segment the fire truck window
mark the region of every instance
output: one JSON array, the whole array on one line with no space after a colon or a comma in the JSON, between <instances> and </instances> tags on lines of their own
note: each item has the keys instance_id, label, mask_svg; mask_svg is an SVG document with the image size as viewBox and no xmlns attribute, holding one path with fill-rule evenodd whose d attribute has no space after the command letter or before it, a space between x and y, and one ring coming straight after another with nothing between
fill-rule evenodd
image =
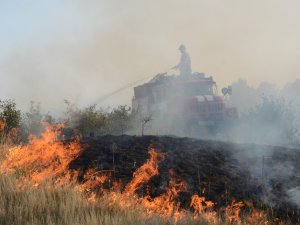
<instances>
[{"instance_id":1,"label":"fire truck window","mask_svg":"<svg viewBox=\"0 0 300 225\"><path fill-rule=\"evenodd\" d=\"M211 95L213 94L212 87L211 89L210 85L195 85L193 86L186 86L184 91L187 96L192 96L207 95Z\"/></svg>"}]
</instances>

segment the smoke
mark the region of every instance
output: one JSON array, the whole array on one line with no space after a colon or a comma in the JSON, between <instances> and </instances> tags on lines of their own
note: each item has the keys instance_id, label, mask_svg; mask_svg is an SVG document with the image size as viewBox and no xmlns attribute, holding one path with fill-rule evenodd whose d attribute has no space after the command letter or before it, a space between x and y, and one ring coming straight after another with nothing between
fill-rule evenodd
<instances>
[{"instance_id":1,"label":"smoke","mask_svg":"<svg viewBox=\"0 0 300 225\"><path fill-rule=\"evenodd\" d=\"M233 136L235 141L269 144L274 145L298 145L300 140L300 110L298 96L300 96L299 87L299 81L297 80L287 85L281 89L267 82L263 82L256 88L249 86L246 81L240 80L232 85L233 89L233 94L229 101L229 105L237 107L240 112L240 119Z\"/></svg>"},{"instance_id":2,"label":"smoke","mask_svg":"<svg viewBox=\"0 0 300 225\"><path fill-rule=\"evenodd\" d=\"M94 103L104 95L144 77L166 71L177 63L179 55L177 49L180 43L185 43L191 56L194 71L202 71L213 75L221 87L229 84L240 77L249 81L252 85L256 85L262 80L272 81L281 86L296 77L299 66L297 62L299 50L298 40L300 35L296 22L299 16L296 10L300 2L292 1L288 4L278 1L262 1L240 2L236 1L222 2L216 0L210 1L143 1L129 0L124 2L103 0L99 1L80 1L71 2L52 1L40 3L21 4L2 3L1 24L5 28L1 42L5 50L0 57L1 97L16 99L18 105L23 109L28 107L30 100L40 101L43 107L55 111L60 111L63 105L63 99L68 99L84 106ZM133 89L129 89L108 99L104 105L130 104Z\"/></svg>"},{"instance_id":3,"label":"smoke","mask_svg":"<svg viewBox=\"0 0 300 225\"><path fill-rule=\"evenodd\" d=\"M300 206L298 180L299 182L298 173L299 169L298 162L298 150L281 147L275 147L264 145L243 145L240 149L236 149L233 151L235 156L242 165L250 172L252 180L259 189L259 198L269 205L277 207L289 203L292 208L299 207Z\"/></svg>"},{"instance_id":4,"label":"smoke","mask_svg":"<svg viewBox=\"0 0 300 225\"><path fill-rule=\"evenodd\" d=\"M251 145L243 151L235 153L237 159L251 171L251 175L257 179L258 183L262 188L261 198L267 203L271 205L281 205L284 201L290 204L294 207L300 207L299 175L298 174L299 169L298 164L300 137L300 112L298 95L300 97L299 80L286 84L283 88L279 88L275 85L269 83L263 82L256 88L251 86L244 80L240 80L232 84L233 90L233 94L230 100L230 104L239 108L241 112L241 116L238 124L231 130L232 134L227 140L236 142L257 143ZM286 146L287 148L275 146Z\"/></svg>"}]
</instances>

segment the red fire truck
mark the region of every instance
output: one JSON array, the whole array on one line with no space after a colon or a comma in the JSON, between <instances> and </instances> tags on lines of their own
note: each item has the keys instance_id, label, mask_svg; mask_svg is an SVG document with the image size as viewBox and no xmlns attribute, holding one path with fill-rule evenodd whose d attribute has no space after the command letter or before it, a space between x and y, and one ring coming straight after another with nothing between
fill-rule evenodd
<instances>
[{"instance_id":1,"label":"red fire truck","mask_svg":"<svg viewBox=\"0 0 300 225\"><path fill-rule=\"evenodd\" d=\"M150 81L140 86L134 87L134 96L132 102L133 109L138 111L145 115L150 115L156 119L173 124L179 124L180 128L198 127L200 128L204 126L212 130L230 120L236 119L238 116L237 108L228 108L225 103L225 97L231 93L231 87L221 89L223 95L219 95L216 83L211 76L206 76L205 74L196 72L187 77L183 78L182 76L170 76L166 74L159 74Z\"/></svg>"}]
</instances>

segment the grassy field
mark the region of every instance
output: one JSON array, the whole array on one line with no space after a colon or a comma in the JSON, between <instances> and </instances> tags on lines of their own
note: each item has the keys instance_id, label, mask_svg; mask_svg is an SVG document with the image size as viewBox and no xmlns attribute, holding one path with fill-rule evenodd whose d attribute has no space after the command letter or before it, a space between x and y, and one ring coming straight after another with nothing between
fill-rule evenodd
<instances>
[{"instance_id":1,"label":"grassy field","mask_svg":"<svg viewBox=\"0 0 300 225\"><path fill-rule=\"evenodd\" d=\"M17 180L12 176L1 175L0 178L0 224L15 225L24 224L33 225L84 225L144 225L163 225L172 224L172 221L163 220L155 216L150 219L148 219L138 212L138 209L126 210L126 211L116 208L118 207L111 208L107 207L105 203L102 204L101 201L95 203L91 203L85 200L82 195L71 188L50 188L46 185L42 185L38 187L24 187L21 189L17 187ZM186 220L178 222L178 224L207 224L207 223L199 221Z\"/></svg>"},{"instance_id":2,"label":"grassy field","mask_svg":"<svg viewBox=\"0 0 300 225\"><path fill-rule=\"evenodd\" d=\"M20 181L18 178L18 172L11 174L4 173L0 175L0 224L6 225L163 225L174 224L174 218L161 218L159 213L149 216L147 209L138 204L134 204L128 208L120 207L118 200L111 204L111 198L105 196L93 198L93 201L89 201L86 195L79 191L73 186L61 187L53 186L50 182L41 184L37 186L26 184L20 185ZM257 215L249 220L249 217L244 217L238 222L230 223L229 218L223 215L223 218L217 218L216 225L223 224L256 224L260 225L267 224L280 224L272 219L262 218ZM186 212L185 216L177 221L176 224L181 225L200 225L209 224L205 218L205 214L194 220L191 212ZM4 156L8 151L10 145L0 144L0 156L2 160Z\"/></svg>"},{"instance_id":3,"label":"grassy field","mask_svg":"<svg viewBox=\"0 0 300 225\"><path fill-rule=\"evenodd\" d=\"M171 220L163 220L158 216L154 216L147 218L142 210L137 207L133 209L128 209L124 210L118 207L117 204L112 207L108 205L109 199L102 198L94 202L89 202L83 194L77 191L72 187L54 187L50 184L45 183L36 187L29 185L20 187L18 178L16 174L0 174L0 224L6 225L130 225L165 225L175 223ZM7 152L10 146L2 143L0 146L0 155L1 161ZM185 219L184 221L180 221L176 224L208 224L200 221L194 221L190 219Z\"/></svg>"}]
</instances>

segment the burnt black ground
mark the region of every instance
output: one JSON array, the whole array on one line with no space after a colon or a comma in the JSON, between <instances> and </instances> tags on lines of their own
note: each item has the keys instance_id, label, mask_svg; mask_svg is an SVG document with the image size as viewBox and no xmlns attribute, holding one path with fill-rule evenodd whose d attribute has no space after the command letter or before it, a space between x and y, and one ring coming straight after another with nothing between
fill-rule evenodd
<instances>
[{"instance_id":1,"label":"burnt black ground","mask_svg":"<svg viewBox=\"0 0 300 225\"><path fill-rule=\"evenodd\" d=\"M152 196L156 196L165 191L168 186L171 169L176 178L183 180L187 185L187 192L181 194L183 208L189 204L189 197L193 194L198 194L205 189L203 196L216 203L218 208L230 203L234 200L250 200L262 207L272 207L273 212L280 217L290 216L297 220L299 213L296 206L288 197L288 190L299 185L297 176L300 171L300 150L283 147L265 146L250 144L238 144L225 142L163 136L124 136L104 136L91 139L86 139L81 142L84 147L83 154L71 163L70 168L80 170L82 175L89 168L95 168L104 173L114 170L112 179L121 180L124 184L132 178L133 172L149 158L148 151L149 144L156 149L165 153L165 159L159 163L159 169L160 175L152 178L149 183L139 190L139 194L145 194L149 189Z\"/></svg>"}]
</instances>

